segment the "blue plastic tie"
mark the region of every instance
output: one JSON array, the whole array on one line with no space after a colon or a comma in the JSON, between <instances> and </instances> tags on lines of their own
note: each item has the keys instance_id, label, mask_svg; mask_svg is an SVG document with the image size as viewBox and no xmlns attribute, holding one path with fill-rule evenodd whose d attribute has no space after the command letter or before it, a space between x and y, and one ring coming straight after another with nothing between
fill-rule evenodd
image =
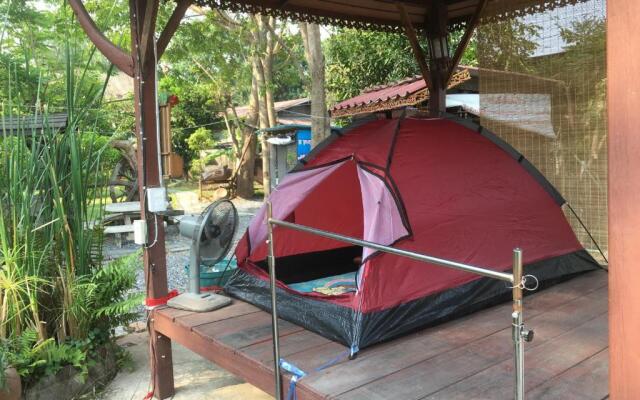
<instances>
[{"instance_id":1,"label":"blue plastic tie","mask_svg":"<svg viewBox=\"0 0 640 400\"><path fill-rule=\"evenodd\" d=\"M293 364L288 362L281 358L279 362L282 369L287 372L293 375L290 381L288 393L287 400L297 400L296 385L298 380L302 378L308 374Z\"/></svg>"},{"instance_id":2,"label":"blue plastic tie","mask_svg":"<svg viewBox=\"0 0 640 400\"><path fill-rule=\"evenodd\" d=\"M281 369L292 375L287 396L287 400L297 400L296 385L299 380L308 375L307 373L293 364L281 358L279 362ZM337 357L314 369L315 372L319 372L336 364L342 360L358 352L359 350L358 346L354 345L347 351L338 355Z\"/></svg>"}]
</instances>

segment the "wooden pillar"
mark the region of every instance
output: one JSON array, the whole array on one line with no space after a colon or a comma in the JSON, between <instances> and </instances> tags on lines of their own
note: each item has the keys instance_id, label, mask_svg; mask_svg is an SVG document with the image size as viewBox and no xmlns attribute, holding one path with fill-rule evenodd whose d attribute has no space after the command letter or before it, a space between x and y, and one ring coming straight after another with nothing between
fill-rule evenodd
<instances>
[{"instance_id":1,"label":"wooden pillar","mask_svg":"<svg viewBox=\"0 0 640 400\"><path fill-rule=\"evenodd\" d=\"M640 84L634 77L640 76L640 43L637 39L640 35L640 2L635 0L612 0L607 2L608 131L609 180L608 184L609 238L609 289L610 399L615 400L640 399L640 342L637 337L640 326L640 115Z\"/></svg>"},{"instance_id":2,"label":"wooden pillar","mask_svg":"<svg viewBox=\"0 0 640 400\"><path fill-rule=\"evenodd\" d=\"M146 212L146 188L160 186L162 177L159 162L159 148L157 128L157 113L155 77L156 62L163 54L191 3L191 0L177 0L176 5L155 46L154 39L159 0L129 0L132 43L132 50L130 54L112 43L98 28L84 6L82 0L68 0L69 4L86 34L105 57L125 74L134 78L134 101L136 123L138 174L141 209L141 218L147 220L150 243L144 250L144 266L147 298L157 299L167 296L168 290L167 283L164 226L162 219L156 215ZM154 395L159 398L173 397L174 389L170 338L155 332L152 319L150 327L150 342L151 364L154 382Z\"/></svg>"},{"instance_id":3,"label":"wooden pillar","mask_svg":"<svg viewBox=\"0 0 640 400\"><path fill-rule=\"evenodd\" d=\"M442 116L446 111L446 91L448 76L450 58L448 44L448 30L447 26L448 20L447 7L443 0L432 0L427 16L427 21L426 34L429 47L429 68L431 79L431 85L429 97L429 112L431 116Z\"/></svg>"},{"instance_id":4,"label":"wooden pillar","mask_svg":"<svg viewBox=\"0 0 640 400\"><path fill-rule=\"evenodd\" d=\"M161 169L159 163L159 142L157 120L156 85L155 78L156 60L154 41L155 24L159 4L158 0L129 0L130 9L132 40L132 53L134 64L134 94L136 125L139 186L141 209L141 217L147 221L149 245L144 248L144 271L146 279L146 298L161 298L168 295L166 261L164 223L161 217L146 211L146 189L161 186L162 182ZM170 339L163 335L155 332L152 321L150 331L151 364L154 383L154 395L161 400L174 395L171 343Z\"/></svg>"}]
</instances>

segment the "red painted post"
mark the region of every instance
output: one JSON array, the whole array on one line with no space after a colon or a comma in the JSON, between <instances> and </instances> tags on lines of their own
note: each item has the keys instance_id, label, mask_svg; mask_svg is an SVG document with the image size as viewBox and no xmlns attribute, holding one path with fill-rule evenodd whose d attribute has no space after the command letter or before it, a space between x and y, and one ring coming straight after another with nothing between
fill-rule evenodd
<instances>
[{"instance_id":1,"label":"red painted post","mask_svg":"<svg viewBox=\"0 0 640 400\"><path fill-rule=\"evenodd\" d=\"M130 9L132 40L132 52L134 63L134 94L136 125L139 188L142 218L147 220L149 244L144 250L144 269L146 281L146 298L164 298L168 293L165 244L165 236L163 220L154 214L146 212L146 189L160 186L162 178L158 155L159 147L157 129L157 118L154 41L155 22L159 0L130 0ZM164 399L174 395L174 389L171 344L170 339L154 330L152 321L150 331L151 364L154 383L154 393L157 398ZM145 49L138 46L142 43L146 43ZM150 37L143 38L143 34Z\"/></svg>"},{"instance_id":2,"label":"red painted post","mask_svg":"<svg viewBox=\"0 0 640 400\"><path fill-rule=\"evenodd\" d=\"M640 85L634 77L640 76L640 22L640 2L636 0L610 0L607 4L608 132L609 180L608 184L609 238L609 289L610 399L615 400L640 399L640 343L637 336L640 325L640 276L638 265L640 258L640 181L640 135L638 131L640 126Z\"/></svg>"}]
</instances>

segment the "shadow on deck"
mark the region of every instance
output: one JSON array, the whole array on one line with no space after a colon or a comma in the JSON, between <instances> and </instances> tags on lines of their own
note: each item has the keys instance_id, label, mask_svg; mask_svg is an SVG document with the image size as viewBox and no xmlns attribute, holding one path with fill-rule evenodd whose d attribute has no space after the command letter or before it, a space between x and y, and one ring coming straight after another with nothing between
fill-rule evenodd
<instances>
[{"instance_id":1,"label":"shadow on deck","mask_svg":"<svg viewBox=\"0 0 640 400\"><path fill-rule=\"evenodd\" d=\"M510 319L510 302L459 319L362 350L355 361L345 360L322 371L309 374L298 383L298 398L302 400L341 399L512 399L514 374ZM525 324L536 331L535 340L525 346L525 382L528 399L604 399L608 390L607 273L597 270L525 298ZM170 308L156 309L153 316L155 329L177 342L269 393L274 393L270 315L249 304L235 300L231 306L213 312L197 314ZM280 325L281 356L306 371L312 371L345 351L345 347L283 320ZM289 376L285 375L283 385L287 391Z\"/></svg>"}]
</instances>

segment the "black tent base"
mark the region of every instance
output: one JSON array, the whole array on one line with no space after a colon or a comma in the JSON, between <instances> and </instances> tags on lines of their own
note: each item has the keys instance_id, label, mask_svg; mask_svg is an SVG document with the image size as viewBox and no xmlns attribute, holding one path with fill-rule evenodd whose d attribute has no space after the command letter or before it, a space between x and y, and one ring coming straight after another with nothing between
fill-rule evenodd
<instances>
[{"instance_id":1,"label":"black tent base","mask_svg":"<svg viewBox=\"0 0 640 400\"><path fill-rule=\"evenodd\" d=\"M415 300L388 309L362 314L359 319L356 312L350 308L292 293L278 288L277 292L279 317L349 347L355 346L362 348L403 335L416 330L441 323L510 300L512 291L505 282L489 278L479 278L469 283ZM539 281L538 291L567 280L582 273L600 268L597 263L584 249L576 252L526 265L524 269L526 274L534 275ZM255 305L266 311L271 310L269 283L239 268L226 285L225 291L232 296Z\"/></svg>"}]
</instances>

